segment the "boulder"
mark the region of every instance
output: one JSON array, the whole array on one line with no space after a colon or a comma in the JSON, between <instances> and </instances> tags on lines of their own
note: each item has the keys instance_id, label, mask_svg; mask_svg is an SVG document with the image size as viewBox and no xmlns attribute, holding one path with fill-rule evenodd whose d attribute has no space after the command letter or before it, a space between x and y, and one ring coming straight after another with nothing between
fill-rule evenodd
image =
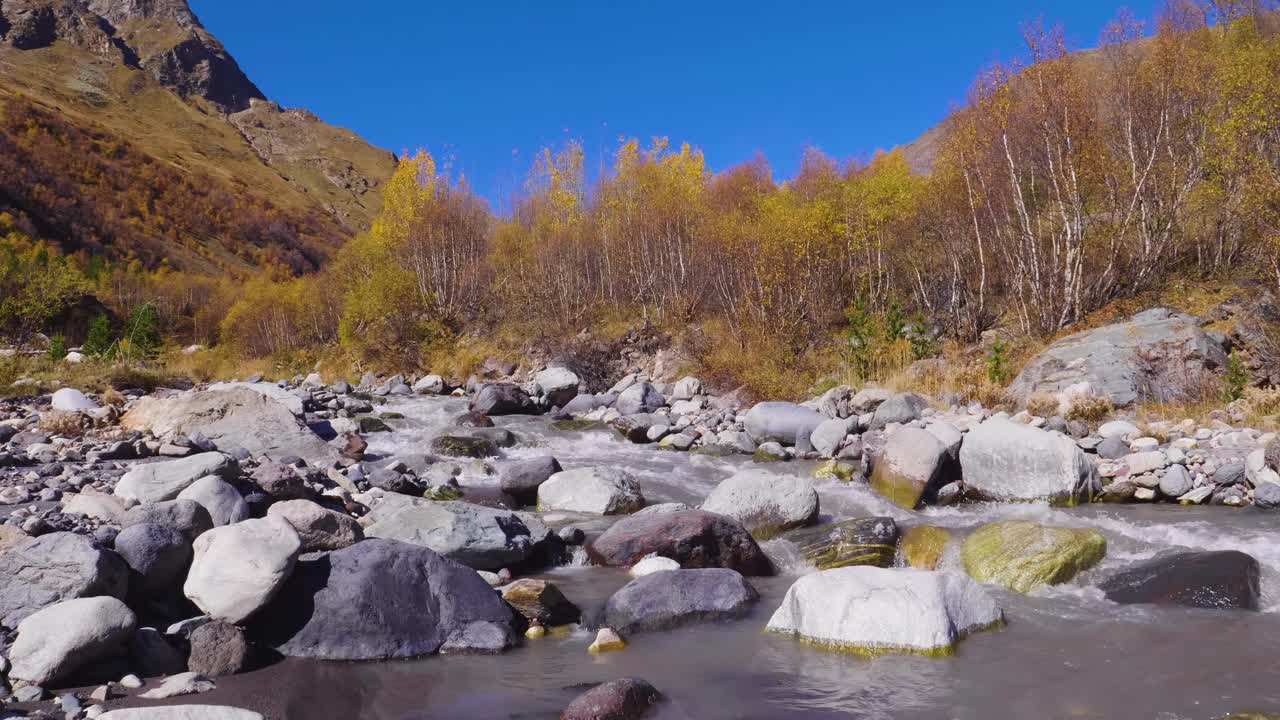
<instances>
[{"instance_id":1,"label":"boulder","mask_svg":"<svg viewBox=\"0 0 1280 720\"><path fill-rule=\"evenodd\" d=\"M495 444L490 440L479 437L446 435L433 438L430 444L431 451L436 454L448 457L471 458L486 458L495 456L497 452Z\"/></svg>"},{"instance_id":2,"label":"boulder","mask_svg":"<svg viewBox=\"0 0 1280 720\"><path fill-rule=\"evenodd\" d=\"M755 405L747 413L744 421L746 432L755 443L775 442L787 445L795 445L801 437L807 441L812 434L827 418L813 409L792 402L763 402Z\"/></svg>"},{"instance_id":3,"label":"boulder","mask_svg":"<svg viewBox=\"0 0 1280 720\"><path fill-rule=\"evenodd\" d=\"M14 628L22 620L38 610L66 600L100 596L125 598L128 582L128 566L115 552L97 548L87 536L66 532L55 532L22 541L0 555L0 596L0 626Z\"/></svg>"},{"instance_id":4,"label":"boulder","mask_svg":"<svg viewBox=\"0 0 1280 720\"><path fill-rule=\"evenodd\" d=\"M130 590L151 596L166 595L174 591L184 579L193 555L191 541L178 529L147 523L139 523L124 529L115 538L115 550L136 574Z\"/></svg>"},{"instance_id":5,"label":"boulder","mask_svg":"<svg viewBox=\"0 0 1280 720\"><path fill-rule=\"evenodd\" d=\"M489 383L480 387L471 400L468 410L490 416L530 414L538 414L538 408L523 389L513 383Z\"/></svg>"},{"instance_id":6,"label":"boulder","mask_svg":"<svg viewBox=\"0 0 1280 720\"><path fill-rule=\"evenodd\" d=\"M310 493L303 479L293 466L284 463L268 461L261 464L253 471L252 475L254 482L264 492L273 498L283 500L305 498Z\"/></svg>"},{"instance_id":7,"label":"boulder","mask_svg":"<svg viewBox=\"0 0 1280 720\"><path fill-rule=\"evenodd\" d=\"M903 426L892 433L878 455L870 477L870 486L875 492L906 509L914 509L922 503L930 503L936 496L937 490L943 483L943 466L948 457L947 448L934 434L922 429Z\"/></svg>"},{"instance_id":8,"label":"boulder","mask_svg":"<svg viewBox=\"0 0 1280 720\"><path fill-rule=\"evenodd\" d=\"M772 575L772 565L755 541L741 524L731 518L699 510L680 511L629 516L618 521L588 546L588 554L599 564L615 567L629 567L650 554L654 554L674 560L685 568L729 568L749 576Z\"/></svg>"},{"instance_id":9,"label":"boulder","mask_svg":"<svg viewBox=\"0 0 1280 720\"><path fill-rule=\"evenodd\" d=\"M1163 495L1170 498L1177 498L1191 491L1194 486L1193 479L1184 465L1176 464L1168 467L1160 478L1159 487Z\"/></svg>"},{"instance_id":10,"label":"boulder","mask_svg":"<svg viewBox=\"0 0 1280 720\"><path fill-rule=\"evenodd\" d=\"M461 638L471 625L487 626L512 644L513 611L475 571L425 548L392 540L370 538L344 549L299 562L284 588L251 625L251 636L261 638L286 656L338 660L371 660L414 657L436 653L450 638Z\"/></svg>"},{"instance_id":11,"label":"boulder","mask_svg":"<svg viewBox=\"0 0 1280 720\"><path fill-rule=\"evenodd\" d=\"M172 705L166 706L122 708L110 711L98 716L98 720L265 720L261 714L247 710L224 706L202 705Z\"/></svg>"},{"instance_id":12,"label":"boulder","mask_svg":"<svg viewBox=\"0 0 1280 720\"><path fill-rule=\"evenodd\" d=\"M185 596L212 618L240 624L270 601L289 576L301 547L301 541L291 525L280 516L251 520L210 530L197 538L194 544L194 558L183 589Z\"/></svg>"},{"instance_id":13,"label":"boulder","mask_svg":"<svg viewBox=\"0 0 1280 720\"><path fill-rule=\"evenodd\" d=\"M924 570L936 570L944 551L951 538L951 532L941 527L925 525L910 527L900 538L901 557L908 566Z\"/></svg>"},{"instance_id":14,"label":"boulder","mask_svg":"<svg viewBox=\"0 0 1280 720\"><path fill-rule=\"evenodd\" d=\"M249 518L251 513L248 505L238 490L218 476L207 476L197 480L178 494L177 499L197 502L208 511L214 526L222 526L237 523Z\"/></svg>"},{"instance_id":15,"label":"boulder","mask_svg":"<svg viewBox=\"0 0 1280 720\"><path fill-rule=\"evenodd\" d=\"M676 401L689 400L704 394L705 389L702 381L696 377L686 376L675 383L671 395L671 399Z\"/></svg>"},{"instance_id":16,"label":"boulder","mask_svg":"<svg viewBox=\"0 0 1280 720\"><path fill-rule=\"evenodd\" d=\"M17 637L9 651L11 665L9 677L39 685L49 685L66 680L78 670L96 661L126 648L136 626L136 616L121 600L111 597L94 597L67 600L45 608L26 617L17 627Z\"/></svg>"},{"instance_id":17,"label":"boulder","mask_svg":"<svg viewBox=\"0 0 1280 720\"><path fill-rule=\"evenodd\" d=\"M820 570L857 565L868 565L880 567L891 567L894 562L899 535L899 531L893 519L888 517L870 517L850 520L804 532L791 538L799 545L801 558Z\"/></svg>"},{"instance_id":18,"label":"boulder","mask_svg":"<svg viewBox=\"0 0 1280 720\"><path fill-rule=\"evenodd\" d=\"M563 407L578 394L579 377L569 369L561 367L552 367L538 372L534 377L534 383L540 396L545 398L548 406Z\"/></svg>"},{"instance_id":19,"label":"boulder","mask_svg":"<svg viewBox=\"0 0 1280 720\"><path fill-rule=\"evenodd\" d=\"M562 471L562 467L555 458L548 454L531 458L511 461L500 469L500 486L502 491L510 495L523 504L532 504L537 501L537 488L552 476Z\"/></svg>"},{"instance_id":20,"label":"boulder","mask_svg":"<svg viewBox=\"0 0 1280 720\"><path fill-rule=\"evenodd\" d=\"M1108 599L1123 604L1140 603L1214 609L1235 609L1258 610L1260 601L1260 565L1252 556L1238 551L1181 552L1149 560L1113 575L1098 585Z\"/></svg>"},{"instance_id":21,"label":"boulder","mask_svg":"<svg viewBox=\"0 0 1280 720\"><path fill-rule=\"evenodd\" d=\"M734 518L755 535L772 535L816 522L819 511L819 498L811 483L803 478L778 474L763 470L748 469L739 472L722 482L711 492L702 505L703 510Z\"/></svg>"},{"instance_id":22,"label":"boulder","mask_svg":"<svg viewBox=\"0 0 1280 720\"><path fill-rule=\"evenodd\" d=\"M1264 510L1269 510L1280 508L1280 484L1270 483L1265 483L1255 489L1253 498L1255 507Z\"/></svg>"},{"instance_id":23,"label":"boulder","mask_svg":"<svg viewBox=\"0 0 1280 720\"><path fill-rule=\"evenodd\" d=\"M758 593L740 573L731 569L709 568L670 570L653 573L634 579L611 596L604 611L604 624L626 636L643 631L664 631L692 623L734 620L746 616L758 598Z\"/></svg>"},{"instance_id":24,"label":"boulder","mask_svg":"<svg viewBox=\"0 0 1280 720\"><path fill-rule=\"evenodd\" d=\"M416 394L439 395L445 394L448 388L446 383L441 375L430 374L421 378L413 384L412 389Z\"/></svg>"},{"instance_id":25,"label":"boulder","mask_svg":"<svg viewBox=\"0 0 1280 720\"><path fill-rule=\"evenodd\" d=\"M969 432L960 450L960 460L964 483L970 492L981 498L998 501L1021 501L1044 500L1060 504L1087 502L1102 489L1095 465L1073 440L1067 436L997 417L987 420Z\"/></svg>"},{"instance_id":26,"label":"boulder","mask_svg":"<svg viewBox=\"0 0 1280 720\"><path fill-rule=\"evenodd\" d=\"M73 388L61 388L53 393L51 400L51 407L53 411L68 412L78 412L96 410L99 406L82 392Z\"/></svg>"},{"instance_id":27,"label":"boulder","mask_svg":"<svg viewBox=\"0 0 1280 720\"><path fill-rule=\"evenodd\" d=\"M826 458L832 458L838 453L846 438L856 427L856 420L836 418L823 421L811 433L810 442L816 452Z\"/></svg>"},{"instance_id":28,"label":"boulder","mask_svg":"<svg viewBox=\"0 0 1280 720\"><path fill-rule=\"evenodd\" d=\"M400 495L387 495L368 513L365 535L372 538L392 539L428 548L450 559L480 570L495 570L523 563L531 558L548 535L546 529L531 518L510 511L486 507L459 501L436 501Z\"/></svg>"},{"instance_id":29,"label":"boulder","mask_svg":"<svg viewBox=\"0 0 1280 720\"><path fill-rule=\"evenodd\" d=\"M206 508L193 500L185 499L179 499L134 507L126 513L121 524L126 528L135 524L148 523L176 529L181 532L192 542L203 533L213 528L213 522L210 514Z\"/></svg>"},{"instance_id":30,"label":"boulder","mask_svg":"<svg viewBox=\"0 0 1280 720\"><path fill-rule=\"evenodd\" d=\"M144 504L175 499L184 490L201 478L208 476L215 476L232 480L238 472L238 462L229 455L221 453L201 453L184 458L136 465L120 478L113 491L116 496Z\"/></svg>"},{"instance_id":31,"label":"boulder","mask_svg":"<svg viewBox=\"0 0 1280 720\"><path fill-rule=\"evenodd\" d=\"M289 523L298 535L302 545L301 551L305 553L342 549L362 540L364 536L364 531L361 525L351 516L327 509L314 502L302 499L274 503L268 510L268 516L279 516Z\"/></svg>"},{"instance_id":32,"label":"boulder","mask_svg":"<svg viewBox=\"0 0 1280 720\"><path fill-rule=\"evenodd\" d=\"M791 635L827 648L870 654L899 652L941 655L951 654L965 635L1002 625L1003 613L989 594L977 583L959 574L909 569L886 569L871 567L845 567L804 575L793 584L767 625L767 631Z\"/></svg>"},{"instance_id":33,"label":"boulder","mask_svg":"<svg viewBox=\"0 0 1280 720\"><path fill-rule=\"evenodd\" d=\"M982 526L969 535L962 545L961 558L966 572L979 581L999 584L1025 594L1041 586L1064 583L1100 562L1106 551L1106 539L1093 530L1049 527L1016 520L991 523Z\"/></svg>"},{"instance_id":34,"label":"boulder","mask_svg":"<svg viewBox=\"0 0 1280 720\"><path fill-rule=\"evenodd\" d=\"M645 382L638 382L623 390L618 396L613 407L624 416L629 415L652 413L665 406L666 401L662 394L652 384Z\"/></svg>"},{"instance_id":35,"label":"boulder","mask_svg":"<svg viewBox=\"0 0 1280 720\"><path fill-rule=\"evenodd\" d=\"M642 577L654 573L663 571L680 569L680 565L677 561L664 557L653 555L641 559L629 569L628 574L634 577Z\"/></svg>"},{"instance_id":36,"label":"boulder","mask_svg":"<svg viewBox=\"0 0 1280 720\"><path fill-rule=\"evenodd\" d=\"M213 621L200 626L192 632L189 640L190 648L188 669L210 679L238 674L251 668L253 652L245 631L235 625L218 621Z\"/></svg>"},{"instance_id":37,"label":"boulder","mask_svg":"<svg viewBox=\"0 0 1280 720\"><path fill-rule=\"evenodd\" d=\"M266 455L272 458L296 456L315 464L323 464L338 459L338 450L326 443L297 417L299 412L264 394L256 387L237 386L226 389L184 393L167 398L143 397L121 418L121 426L128 430L149 431L157 436L172 434L191 435L198 432L221 448L242 448L256 455Z\"/></svg>"},{"instance_id":38,"label":"boulder","mask_svg":"<svg viewBox=\"0 0 1280 720\"><path fill-rule=\"evenodd\" d=\"M639 484L630 473L618 467L598 466L558 472L537 487L537 503L540 511L562 511L612 515L632 513L640 509L646 504Z\"/></svg>"},{"instance_id":39,"label":"boulder","mask_svg":"<svg viewBox=\"0 0 1280 720\"><path fill-rule=\"evenodd\" d=\"M272 400L286 408L295 415L301 416L304 412L303 394L297 393L276 383L257 381L248 382L226 382L211 384L207 390L211 392L230 392L240 390L252 391Z\"/></svg>"},{"instance_id":40,"label":"boulder","mask_svg":"<svg viewBox=\"0 0 1280 720\"><path fill-rule=\"evenodd\" d=\"M624 678L603 683L594 687L575 698L560 715L560 720L640 720L648 715L662 700L661 694L648 682L638 678Z\"/></svg>"},{"instance_id":41,"label":"boulder","mask_svg":"<svg viewBox=\"0 0 1280 720\"><path fill-rule=\"evenodd\" d=\"M928 401L921 396L914 393L893 393L876 407L869 429L881 429L890 424L905 424L921 418L923 412L928 406Z\"/></svg>"},{"instance_id":42,"label":"boulder","mask_svg":"<svg viewBox=\"0 0 1280 720\"><path fill-rule=\"evenodd\" d=\"M68 514L77 514L97 519L112 525L120 525L126 512L124 504L117 496L98 493L83 492L66 497L62 512Z\"/></svg>"},{"instance_id":43,"label":"boulder","mask_svg":"<svg viewBox=\"0 0 1280 720\"><path fill-rule=\"evenodd\" d=\"M521 578L499 589L502 597L512 608L530 622L535 622L547 627L561 626L576 623L581 619L581 610L567 599L555 584L543 580L528 578Z\"/></svg>"},{"instance_id":44,"label":"boulder","mask_svg":"<svg viewBox=\"0 0 1280 720\"><path fill-rule=\"evenodd\" d=\"M1169 401L1181 399L1197 377L1224 367L1227 361L1224 338L1203 331L1198 318L1165 308L1155 308L1137 314L1127 321L1077 333L1056 341L1030 361L1010 386L1010 392L1024 399L1037 392L1055 393L1080 382L1088 382L1098 395L1109 398L1116 407L1128 406L1140 400Z\"/></svg>"}]
</instances>

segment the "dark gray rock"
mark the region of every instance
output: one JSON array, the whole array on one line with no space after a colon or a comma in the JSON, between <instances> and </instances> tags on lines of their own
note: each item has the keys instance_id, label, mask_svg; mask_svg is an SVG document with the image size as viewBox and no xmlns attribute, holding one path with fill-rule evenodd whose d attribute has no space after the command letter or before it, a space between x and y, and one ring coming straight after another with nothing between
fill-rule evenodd
<instances>
[{"instance_id":1,"label":"dark gray rock","mask_svg":"<svg viewBox=\"0 0 1280 720\"><path fill-rule=\"evenodd\" d=\"M740 523L727 517L699 510L686 510L674 512L636 515L624 517L588 546L589 555L600 564L617 567L628 567L650 553L676 560L684 568L730 568L748 576L769 575L773 573L772 565L755 541Z\"/></svg>"},{"instance_id":2,"label":"dark gray rock","mask_svg":"<svg viewBox=\"0 0 1280 720\"><path fill-rule=\"evenodd\" d=\"M446 435L433 438L430 445L431 451L439 455L450 457L475 458L484 458L496 456L497 452L495 444L490 440L479 437Z\"/></svg>"},{"instance_id":3,"label":"dark gray rock","mask_svg":"<svg viewBox=\"0 0 1280 720\"><path fill-rule=\"evenodd\" d=\"M1255 507L1266 510L1272 510L1280 508L1280 484L1265 482L1255 488L1253 497Z\"/></svg>"},{"instance_id":4,"label":"dark gray rock","mask_svg":"<svg viewBox=\"0 0 1280 720\"><path fill-rule=\"evenodd\" d=\"M1210 552L1189 552L1156 558L1114 575L1098 586L1108 598L1122 604L1141 603L1215 609L1258 609L1260 597L1260 565L1252 556L1238 551L1214 551Z\"/></svg>"},{"instance_id":5,"label":"dark gray rock","mask_svg":"<svg viewBox=\"0 0 1280 720\"><path fill-rule=\"evenodd\" d=\"M661 694L648 682L638 678L624 678L600 684L580 695L571 702L560 716L561 720L640 720L648 715L663 699Z\"/></svg>"},{"instance_id":6,"label":"dark gray rock","mask_svg":"<svg viewBox=\"0 0 1280 720\"><path fill-rule=\"evenodd\" d=\"M540 411L525 391L515 384L509 383L490 383L482 386L473 397L469 407L470 411L490 416L529 414L536 414Z\"/></svg>"},{"instance_id":7,"label":"dark gray rock","mask_svg":"<svg viewBox=\"0 0 1280 720\"><path fill-rule=\"evenodd\" d=\"M186 659L182 651L172 645L163 634L154 628L145 627L137 630L131 639L129 651L131 667L141 677L154 677L177 674L187 671Z\"/></svg>"},{"instance_id":8,"label":"dark gray rock","mask_svg":"<svg viewBox=\"0 0 1280 720\"><path fill-rule=\"evenodd\" d=\"M1124 457L1130 452L1128 444L1120 438L1114 437L1103 439L1098 445L1096 451L1098 456L1107 460L1117 460Z\"/></svg>"},{"instance_id":9,"label":"dark gray rock","mask_svg":"<svg viewBox=\"0 0 1280 720\"><path fill-rule=\"evenodd\" d=\"M200 535L214 527L211 516L207 509L195 501L186 498L138 506L130 510L125 515L121 525L125 528L138 524L147 523L175 529L183 533L192 542Z\"/></svg>"},{"instance_id":10,"label":"dark gray rock","mask_svg":"<svg viewBox=\"0 0 1280 720\"><path fill-rule=\"evenodd\" d=\"M115 549L135 573L130 589L145 595L163 595L172 593L184 579L193 555L191 543L179 529L148 523L140 523L123 529L116 538Z\"/></svg>"},{"instance_id":11,"label":"dark gray rock","mask_svg":"<svg viewBox=\"0 0 1280 720\"><path fill-rule=\"evenodd\" d=\"M645 413L652 413L666 405L665 397L652 384L645 382L638 382L625 389L619 394L615 403L615 409L624 416Z\"/></svg>"},{"instance_id":12,"label":"dark gray rock","mask_svg":"<svg viewBox=\"0 0 1280 720\"><path fill-rule=\"evenodd\" d=\"M604 624L625 635L646 631L662 631L693 623L733 620L743 618L760 596L741 574L731 569L712 568L659 571L633 580L608 599L604 615Z\"/></svg>"},{"instance_id":13,"label":"dark gray rock","mask_svg":"<svg viewBox=\"0 0 1280 720\"><path fill-rule=\"evenodd\" d=\"M66 532L54 532L23 541L0 554L0 625L13 629L22 620L36 611L64 600L89 597L106 596L124 599L128 585L128 566L115 552L96 548L87 536Z\"/></svg>"},{"instance_id":14,"label":"dark gray rock","mask_svg":"<svg viewBox=\"0 0 1280 720\"><path fill-rule=\"evenodd\" d=\"M500 470L502 491L511 495L522 504L531 504L536 501L538 487L553 475L562 471L562 467L555 458L549 455L512 461Z\"/></svg>"},{"instance_id":15,"label":"dark gray rock","mask_svg":"<svg viewBox=\"0 0 1280 720\"><path fill-rule=\"evenodd\" d=\"M413 657L434 653L452 639L456 649L482 638L484 627L473 627L474 622L492 626L490 634L500 635L506 647L512 643L513 612L474 570L444 558L429 549L392 540L367 539L348 548L299 562L277 597L255 617L249 636L263 639L286 656L342 660L366 660Z\"/></svg>"},{"instance_id":16,"label":"dark gray rock","mask_svg":"<svg viewBox=\"0 0 1280 720\"><path fill-rule=\"evenodd\" d=\"M198 626L190 635L190 650L187 666L189 670L210 678L214 678L234 675L251 669L253 661L253 649L244 630L230 623L215 621Z\"/></svg>"},{"instance_id":17,"label":"dark gray rock","mask_svg":"<svg viewBox=\"0 0 1280 720\"><path fill-rule=\"evenodd\" d=\"M922 411L929 406L926 399L914 393L895 393L879 405L875 411L870 427L874 429L880 429L891 423L905 424L921 418Z\"/></svg>"}]
</instances>

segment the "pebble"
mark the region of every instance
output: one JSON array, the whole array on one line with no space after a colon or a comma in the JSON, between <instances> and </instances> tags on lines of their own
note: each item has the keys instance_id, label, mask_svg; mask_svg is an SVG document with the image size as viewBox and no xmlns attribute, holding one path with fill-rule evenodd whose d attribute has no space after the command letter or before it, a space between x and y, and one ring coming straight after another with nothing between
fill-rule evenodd
<instances>
[{"instance_id":1,"label":"pebble","mask_svg":"<svg viewBox=\"0 0 1280 720\"><path fill-rule=\"evenodd\" d=\"M617 632L610 628L605 627L599 630L593 643L589 646L588 651L592 653L599 653L620 650L626 648L626 642Z\"/></svg>"}]
</instances>

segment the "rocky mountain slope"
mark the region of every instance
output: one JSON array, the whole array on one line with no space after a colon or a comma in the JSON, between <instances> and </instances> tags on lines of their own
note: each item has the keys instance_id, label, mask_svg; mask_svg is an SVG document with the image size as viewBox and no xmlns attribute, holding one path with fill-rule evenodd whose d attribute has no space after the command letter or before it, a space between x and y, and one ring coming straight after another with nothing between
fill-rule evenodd
<instances>
[{"instance_id":1,"label":"rocky mountain slope","mask_svg":"<svg viewBox=\"0 0 1280 720\"><path fill-rule=\"evenodd\" d=\"M193 185L232 196L238 204L267 207L266 214L291 228L292 244L307 246L308 261L289 263L305 270L367 224L381 205L381 186L395 168L395 156L372 146L349 130L327 125L306 110L285 109L267 100L223 46L202 25L184 0L0 0L0 118L17 111L2 124L14 127L38 117L39 131L58 143L70 134L86 135L115 152L136 153L147 161L129 163L176 170ZM149 238L134 237L98 217L73 230L55 215L50 193L80 208L87 204L76 196L92 192L93 182L81 176L73 186L39 194L31 186L57 184L29 179L23 184L0 177L0 211L17 215L30 228L70 250L101 251L112 257L139 257L151 264L163 258L186 270L217 271L259 264L264 257L297 253L271 253L272 239L231 231L219 237L195 237L203 233L179 227L183 247L172 247L165 228L149 228ZM30 155L40 156L40 177L76 176L81 159L70 155L84 150L67 144L64 159L49 151L37 153L15 127L8 138L0 136L0 159L31 167ZM130 178L134 184L154 181L149 176Z\"/></svg>"}]
</instances>

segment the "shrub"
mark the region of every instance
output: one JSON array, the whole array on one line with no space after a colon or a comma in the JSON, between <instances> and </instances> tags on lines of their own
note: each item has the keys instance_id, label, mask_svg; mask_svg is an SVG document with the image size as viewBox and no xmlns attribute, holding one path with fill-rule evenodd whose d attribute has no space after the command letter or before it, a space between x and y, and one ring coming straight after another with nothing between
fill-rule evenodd
<instances>
[{"instance_id":1,"label":"shrub","mask_svg":"<svg viewBox=\"0 0 1280 720\"><path fill-rule=\"evenodd\" d=\"M1042 417L1050 417L1057 414L1059 405L1057 397L1051 393L1043 392L1037 392L1030 395L1026 403L1026 407L1027 411L1034 415Z\"/></svg>"},{"instance_id":2,"label":"shrub","mask_svg":"<svg viewBox=\"0 0 1280 720\"><path fill-rule=\"evenodd\" d=\"M1243 356L1239 350L1233 350L1229 356L1223 377L1223 396L1225 402L1231 402L1240 399L1251 378Z\"/></svg>"},{"instance_id":3,"label":"shrub","mask_svg":"<svg viewBox=\"0 0 1280 720\"><path fill-rule=\"evenodd\" d=\"M1112 401L1108 397L1096 395L1077 396L1072 399L1070 409L1067 416L1067 420L1079 420L1087 422L1098 422L1110 416L1114 409Z\"/></svg>"},{"instance_id":4,"label":"shrub","mask_svg":"<svg viewBox=\"0 0 1280 720\"><path fill-rule=\"evenodd\" d=\"M113 345L109 318L105 314L99 313L90 322L86 339L82 346L82 351L87 355L93 357L104 357L108 355Z\"/></svg>"},{"instance_id":5,"label":"shrub","mask_svg":"<svg viewBox=\"0 0 1280 720\"><path fill-rule=\"evenodd\" d=\"M1007 347L1003 340L997 338L990 347L986 360L986 376L989 383L1003 385L1008 381L1008 370Z\"/></svg>"},{"instance_id":6,"label":"shrub","mask_svg":"<svg viewBox=\"0 0 1280 720\"><path fill-rule=\"evenodd\" d=\"M77 437L83 434L85 430L91 424L88 418L80 413L54 410L40 414L39 425L39 430L53 435L67 437Z\"/></svg>"},{"instance_id":7,"label":"shrub","mask_svg":"<svg viewBox=\"0 0 1280 720\"><path fill-rule=\"evenodd\" d=\"M47 351L50 360L54 362L62 361L68 354L65 336L58 334L51 337L49 346Z\"/></svg>"}]
</instances>

